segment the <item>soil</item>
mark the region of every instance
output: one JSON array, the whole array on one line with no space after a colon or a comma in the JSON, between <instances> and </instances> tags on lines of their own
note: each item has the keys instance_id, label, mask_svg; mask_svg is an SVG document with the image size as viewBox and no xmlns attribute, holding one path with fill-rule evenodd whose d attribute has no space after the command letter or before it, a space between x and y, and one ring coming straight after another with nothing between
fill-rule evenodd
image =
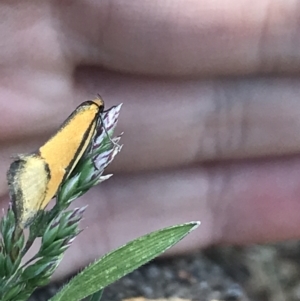
<instances>
[{"instance_id":1,"label":"soil","mask_svg":"<svg viewBox=\"0 0 300 301\"><path fill-rule=\"evenodd\" d=\"M159 259L153 261L137 270L108 287L103 294L102 301L117 301L133 297L143 297L152 299L178 297L186 299L204 301L300 301L300 241L291 241L283 243L270 245L243 247L215 247L183 256ZM29 301L41 301L48 300L57 290L62 285L56 283L37 291Z\"/></svg>"}]
</instances>

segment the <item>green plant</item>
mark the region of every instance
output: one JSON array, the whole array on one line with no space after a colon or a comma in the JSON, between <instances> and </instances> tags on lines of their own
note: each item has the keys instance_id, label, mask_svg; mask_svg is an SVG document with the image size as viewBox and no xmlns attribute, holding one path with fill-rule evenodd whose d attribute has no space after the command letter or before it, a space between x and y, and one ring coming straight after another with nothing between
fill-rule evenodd
<instances>
[{"instance_id":1,"label":"green plant","mask_svg":"<svg viewBox=\"0 0 300 301\"><path fill-rule=\"evenodd\" d=\"M80 233L79 224L86 207L69 210L69 205L77 198L86 192L92 187L109 178L111 175L103 175L103 171L121 149L119 143L121 136L112 137L118 118L121 107L121 104L103 113L93 141L68 178L61 184L56 197L56 204L50 211L40 210L33 221L29 226L29 234L26 239L23 230L17 224L15 213L12 209L15 205L11 202L6 215L0 222L0 295L1 301L26 301L36 288L48 284L64 253L72 243L76 236ZM91 301L100 300L102 290L108 285L157 256L176 243L198 226L198 221L166 228L146 235L133 241L106 255L88 267L71 280L51 301L66 300L78 300L91 295ZM24 256L37 238L41 238L40 248L35 255L26 262L21 262Z\"/></svg>"}]
</instances>

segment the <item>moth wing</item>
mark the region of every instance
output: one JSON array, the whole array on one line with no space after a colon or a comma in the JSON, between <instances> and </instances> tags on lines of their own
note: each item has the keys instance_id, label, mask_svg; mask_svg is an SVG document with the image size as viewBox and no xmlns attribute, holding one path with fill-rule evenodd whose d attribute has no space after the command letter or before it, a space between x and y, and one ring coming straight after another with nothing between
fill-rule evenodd
<instances>
[{"instance_id":1,"label":"moth wing","mask_svg":"<svg viewBox=\"0 0 300 301\"><path fill-rule=\"evenodd\" d=\"M36 155L29 155L20 157L12 163L8 173L9 190L18 224L22 227L25 227L31 221L41 208L43 202L47 191L47 186L50 178L50 174L47 165L43 159Z\"/></svg>"}]
</instances>

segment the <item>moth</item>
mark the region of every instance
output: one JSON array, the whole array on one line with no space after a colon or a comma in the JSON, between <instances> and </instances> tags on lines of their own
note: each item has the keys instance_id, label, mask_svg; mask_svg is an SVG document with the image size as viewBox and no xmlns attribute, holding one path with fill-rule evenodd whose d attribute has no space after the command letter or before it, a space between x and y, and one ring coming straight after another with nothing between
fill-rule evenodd
<instances>
[{"instance_id":1,"label":"moth","mask_svg":"<svg viewBox=\"0 0 300 301\"><path fill-rule=\"evenodd\" d=\"M75 110L64 122L55 134L43 145L36 151L32 153L23 155L18 155L11 164L7 174L9 193L12 203L18 226L23 229L29 225L40 210L44 209L56 194L61 184L70 174L90 144L95 134L98 123L101 119L101 115L104 111L104 102L100 97L94 100L86 101L79 105Z\"/></svg>"}]
</instances>

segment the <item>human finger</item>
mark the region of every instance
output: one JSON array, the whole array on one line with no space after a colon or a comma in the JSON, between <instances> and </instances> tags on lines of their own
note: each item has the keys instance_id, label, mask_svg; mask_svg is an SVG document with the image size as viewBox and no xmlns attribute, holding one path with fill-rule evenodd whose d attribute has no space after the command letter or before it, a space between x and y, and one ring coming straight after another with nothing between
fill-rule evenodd
<instances>
[{"instance_id":1,"label":"human finger","mask_svg":"<svg viewBox=\"0 0 300 301\"><path fill-rule=\"evenodd\" d=\"M300 235L299 218L298 214L300 205L298 200L299 190L299 156L294 158L265 162L260 161L244 163L232 163L224 165L205 166L191 169L181 169L146 174L117 176L95 188L75 203L76 206L89 205L81 225L84 229L84 235L80 234L64 258L56 277L61 277L80 268L101 255L139 236L164 227L193 220L201 220L201 226L189 237L185 239L176 247L171 250L178 253L189 251L214 244L235 244L239 245L296 238Z\"/></svg>"},{"instance_id":2,"label":"human finger","mask_svg":"<svg viewBox=\"0 0 300 301\"><path fill-rule=\"evenodd\" d=\"M75 2L72 6L60 4L55 7L55 16L59 23L59 29L65 34L60 37L66 53L73 54L69 57L77 65L99 65L109 69L125 72L158 75L179 76L245 74L292 72L298 72L300 67L298 18L300 10L296 2L292 1L251 1L247 0L237 1L187 1L178 0L171 3L158 1L131 1L129 6L127 2L116 1L91 1L87 3Z\"/></svg>"}]
</instances>

